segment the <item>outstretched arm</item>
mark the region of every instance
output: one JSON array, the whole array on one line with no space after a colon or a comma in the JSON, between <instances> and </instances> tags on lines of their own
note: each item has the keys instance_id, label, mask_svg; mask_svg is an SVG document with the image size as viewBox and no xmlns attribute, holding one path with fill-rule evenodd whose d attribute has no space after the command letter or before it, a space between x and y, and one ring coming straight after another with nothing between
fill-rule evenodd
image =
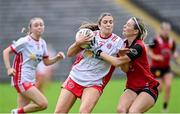
<instances>
[{"instance_id":1,"label":"outstretched arm","mask_svg":"<svg viewBox=\"0 0 180 114\"><path fill-rule=\"evenodd\" d=\"M129 63L131 60L127 55L118 57L111 56L103 52L101 54L100 52L100 57L104 60L110 63L114 66L118 67L126 63Z\"/></svg>"},{"instance_id":2,"label":"outstretched arm","mask_svg":"<svg viewBox=\"0 0 180 114\"><path fill-rule=\"evenodd\" d=\"M101 58L107 61L113 65L115 66L119 66L118 67L122 65L131 62L129 61L133 61L139 57L140 57L143 51L143 49L141 45L137 44L135 45L130 48L129 47L129 51L127 54L125 49L125 53L126 53L124 56L114 57L107 54L101 51L98 51L102 53L98 54L97 52L98 56L99 54ZM122 55L124 54L119 54Z\"/></svg>"},{"instance_id":3,"label":"outstretched arm","mask_svg":"<svg viewBox=\"0 0 180 114\"><path fill-rule=\"evenodd\" d=\"M44 64L47 65L51 65L57 62L58 61L59 61L66 58L65 57L65 56L63 52L59 52L58 54L57 52L57 55L53 57L49 58L49 57L43 59Z\"/></svg>"}]
</instances>

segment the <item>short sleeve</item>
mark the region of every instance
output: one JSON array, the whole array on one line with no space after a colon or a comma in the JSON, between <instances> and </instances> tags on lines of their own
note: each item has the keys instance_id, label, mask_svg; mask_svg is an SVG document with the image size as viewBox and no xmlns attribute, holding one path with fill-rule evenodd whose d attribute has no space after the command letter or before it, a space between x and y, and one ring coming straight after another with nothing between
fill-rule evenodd
<instances>
[{"instance_id":1,"label":"short sleeve","mask_svg":"<svg viewBox=\"0 0 180 114\"><path fill-rule=\"evenodd\" d=\"M142 55L143 49L141 45L137 44L133 46L130 48L130 51L127 55L132 61L136 59Z\"/></svg>"},{"instance_id":2,"label":"short sleeve","mask_svg":"<svg viewBox=\"0 0 180 114\"><path fill-rule=\"evenodd\" d=\"M11 50L16 53L20 52L22 50L24 50L22 49L26 46L27 42L27 39L25 38L21 38L16 41L13 41L13 42L10 47L11 47Z\"/></svg>"}]
</instances>

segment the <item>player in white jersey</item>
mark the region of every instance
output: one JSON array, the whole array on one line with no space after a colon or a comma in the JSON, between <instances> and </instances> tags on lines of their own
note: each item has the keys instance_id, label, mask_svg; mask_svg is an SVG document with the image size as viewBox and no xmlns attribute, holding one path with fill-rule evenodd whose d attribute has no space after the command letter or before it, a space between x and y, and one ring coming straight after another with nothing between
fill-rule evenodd
<instances>
[{"instance_id":1,"label":"player in white jersey","mask_svg":"<svg viewBox=\"0 0 180 114\"><path fill-rule=\"evenodd\" d=\"M36 83L35 85L42 93L44 89L44 87L47 87L49 83L50 83L55 70L57 69L58 65L59 64L55 64L47 66L46 66L42 60L38 65L36 69ZM49 57L50 56L54 56L56 55L56 51L53 49L52 45L48 44L47 47Z\"/></svg>"},{"instance_id":2,"label":"player in white jersey","mask_svg":"<svg viewBox=\"0 0 180 114\"><path fill-rule=\"evenodd\" d=\"M74 63L69 75L65 82L63 83L61 92L56 106L55 113L65 113L69 112L69 111L76 100L77 98L81 98L81 103L79 111L81 113L90 113L93 109L102 93L104 88L109 81L111 77L114 70L113 66L107 62L102 60L103 59L94 58L92 52L89 50L83 49L79 46L85 43L89 42L89 38L90 37L81 35L69 48L67 54L70 57L74 56L78 54L75 63ZM83 26L84 28L88 28L92 30L97 30L95 31L94 31L97 44L97 47L101 47L103 50L111 55L116 56L119 50L122 46L123 44L123 40L119 37L116 35L112 33L113 29L113 18L111 14L109 13L102 13L98 20L98 24L90 26Z\"/></svg>"},{"instance_id":3,"label":"player in white jersey","mask_svg":"<svg viewBox=\"0 0 180 114\"><path fill-rule=\"evenodd\" d=\"M42 34L44 31L44 21L40 18L33 18L30 20L29 27L28 25L29 29L27 36L21 38L16 41L13 42L13 44L6 48L3 52L3 57L6 69L7 69L7 74L12 77L12 84L16 89L18 93L18 107L17 109L13 109L12 112L13 114L20 113L33 112L46 109L48 104L48 102L44 95L34 86L36 80L35 79L35 71L38 63L42 60L43 60L46 65L50 65L55 63L65 57L63 52L59 52L56 56L50 58L47 51L46 42L41 38ZM15 57L13 67L11 67L9 57L11 52L15 52ZM34 101L31 103L29 102Z\"/></svg>"}]
</instances>

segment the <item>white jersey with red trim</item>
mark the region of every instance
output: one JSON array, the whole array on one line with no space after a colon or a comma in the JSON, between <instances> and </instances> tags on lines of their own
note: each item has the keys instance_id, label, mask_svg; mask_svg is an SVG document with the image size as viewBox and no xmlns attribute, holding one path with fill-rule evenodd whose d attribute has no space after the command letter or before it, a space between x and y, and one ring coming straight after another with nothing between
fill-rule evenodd
<instances>
[{"instance_id":1,"label":"white jersey with red trim","mask_svg":"<svg viewBox=\"0 0 180 114\"><path fill-rule=\"evenodd\" d=\"M36 72L41 74L45 74L50 71L57 68L58 64L57 63L50 65L46 66L42 60L37 66L36 71ZM56 55L56 51L53 49L51 45L47 45L48 55L49 56L51 57Z\"/></svg>"},{"instance_id":2,"label":"white jersey with red trim","mask_svg":"<svg viewBox=\"0 0 180 114\"><path fill-rule=\"evenodd\" d=\"M73 80L80 85L87 87L89 86L96 85L102 86L103 84L103 78L109 74L110 74L112 65L109 63L101 59L99 59L92 57L92 52L87 50L85 50L80 53L83 57L82 59L78 59L80 60L74 64L72 68L69 76L70 76L72 80ZM117 35L112 33L108 38L102 38L99 31L95 31L95 38L97 42L98 45L102 47L100 48L105 52L110 55L117 56L117 54L119 51L119 49L123 47L123 39L118 36Z\"/></svg>"},{"instance_id":3,"label":"white jersey with red trim","mask_svg":"<svg viewBox=\"0 0 180 114\"><path fill-rule=\"evenodd\" d=\"M15 54L15 57L13 65L14 69L15 67L16 72L15 76L12 77L12 85L16 85L21 84L25 82L30 82L35 83L35 71L38 64L44 57L48 57L47 46L46 47L46 42L41 38L37 41L33 39L28 35L26 36L21 38L16 41L15 40L11 46L10 46L13 52L14 50Z\"/></svg>"}]
</instances>

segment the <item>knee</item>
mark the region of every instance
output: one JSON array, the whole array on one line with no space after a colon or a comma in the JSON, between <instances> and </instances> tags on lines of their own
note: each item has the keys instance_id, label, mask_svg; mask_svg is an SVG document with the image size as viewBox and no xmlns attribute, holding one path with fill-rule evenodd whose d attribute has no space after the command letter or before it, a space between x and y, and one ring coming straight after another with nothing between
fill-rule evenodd
<instances>
[{"instance_id":1,"label":"knee","mask_svg":"<svg viewBox=\"0 0 180 114\"><path fill-rule=\"evenodd\" d=\"M169 83L165 85L167 89L170 89L171 88L171 84Z\"/></svg>"},{"instance_id":2,"label":"knee","mask_svg":"<svg viewBox=\"0 0 180 114\"><path fill-rule=\"evenodd\" d=\"M117 113L127 113L127 109L128 110L125 106L120 106L118 107L117 108Z\"/></svg>"},{"instance_id":3,"label":"knee","mask_svg":"<svg viewBox=\"0 0 180 114\"><path fill-rule=\"evenodd\" d=\"M47 109L48 105L48 101L47 100L43 100L45 101L38 103L38 105L42 110Z\"/></svg>"}]
</instances>

